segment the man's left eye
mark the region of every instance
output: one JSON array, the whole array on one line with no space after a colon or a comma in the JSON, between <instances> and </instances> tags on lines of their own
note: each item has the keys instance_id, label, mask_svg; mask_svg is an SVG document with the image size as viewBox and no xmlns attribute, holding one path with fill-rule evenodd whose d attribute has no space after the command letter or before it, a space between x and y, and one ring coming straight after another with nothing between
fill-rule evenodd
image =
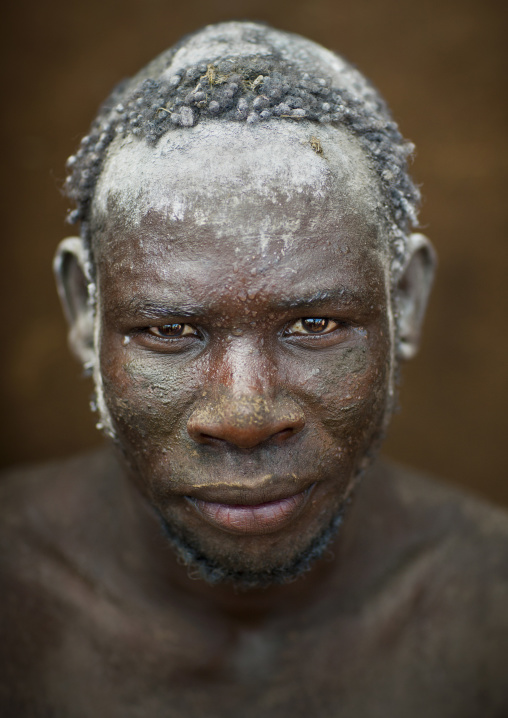
<instances>
[{"instance_id":1,"label":"man's left eye","mask_svg":"<svg viewBox=\"0 0 508 718\"><path fill-rule=\"evenodd\" d=\"M310 335L319 335L328 334L339 326L338 322L327 318L319 317L310 317L306 318L301 318L286 328L285 334L309 336Z\"/></svg>"},{"instance_id":2,"label":"man's left eye","mask_svg":"<svg viewBox=\"0 0 508 718\"><path fill-rule=\"evenodd\" d=\"M151 327L148 328L148 332L153 335L162 338L176 338L188 336L197 336L197 331L192 325L183 323L172 323L159 326Z\"/></svg>"}]
</instances>

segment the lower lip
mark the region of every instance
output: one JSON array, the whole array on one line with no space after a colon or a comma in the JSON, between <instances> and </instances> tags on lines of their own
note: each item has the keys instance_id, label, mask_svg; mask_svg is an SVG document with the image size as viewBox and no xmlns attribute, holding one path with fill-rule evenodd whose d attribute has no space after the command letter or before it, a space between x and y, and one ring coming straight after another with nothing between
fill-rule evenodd
<instances>
[{"instance_id":1,"label":"lower lip","mask_svg":"<svg viewBox=\"0 0 508 718\"><path fill-rule=\"evenodd\" d=\"M208 522L221 529L231 533L240 534L260 534L274 532L284 527L299 514L307 502L311 488L303 492L280 500L256 505L234 505L204 501L196 499L189 499L192 504L202 516Z\"/></svg>"}]
</instances>

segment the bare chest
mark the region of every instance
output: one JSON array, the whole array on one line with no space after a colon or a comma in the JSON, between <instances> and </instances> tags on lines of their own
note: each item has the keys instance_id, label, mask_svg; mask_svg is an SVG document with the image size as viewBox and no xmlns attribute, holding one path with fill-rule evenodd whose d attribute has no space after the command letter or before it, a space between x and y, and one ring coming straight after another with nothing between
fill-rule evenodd
<instances>
[{"instance_id":1,"label":"bare chest","mask_svg":"<svg viewBox=\"0 0 508 718\"><path fill-rule=\"evenodd\" d=\"M448 624L449 641L438 641L436 631L445 628L436 624L437 617L421 616L416 609L396 622L393 617L367 616L355 613L321 615L321 620L296 617L290 622L268 628L232 628L228 632L205 616L149 614L139 616L106 602L89 606L90 611L63 612L62 621L39 662L34 681L34 701L47 703L51 715L72 718L107 715L111 718L199 718L231 718L241 715L247 718L325 717L428 716L488 716L474 661L464 662L462 640Z\"/></svg>"}]
</instances>

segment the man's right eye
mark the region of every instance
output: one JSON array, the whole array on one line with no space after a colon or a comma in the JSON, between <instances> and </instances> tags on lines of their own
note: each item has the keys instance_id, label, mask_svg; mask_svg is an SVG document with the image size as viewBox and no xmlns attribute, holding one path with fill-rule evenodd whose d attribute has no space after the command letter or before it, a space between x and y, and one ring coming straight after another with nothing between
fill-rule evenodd
<instances>
[{"instance_id":1,"label":"man's right eye","mask_svg":"<svg viewBox=\"0 0 508 718\"><path fill-rule=\"evenodd\" d=\"M159 326L150 327L147 329L148 333L161 338L177 338L191 336L198 336L198 332L192 325L184 323L172 323Z\"/></svg>"}]
</instances>

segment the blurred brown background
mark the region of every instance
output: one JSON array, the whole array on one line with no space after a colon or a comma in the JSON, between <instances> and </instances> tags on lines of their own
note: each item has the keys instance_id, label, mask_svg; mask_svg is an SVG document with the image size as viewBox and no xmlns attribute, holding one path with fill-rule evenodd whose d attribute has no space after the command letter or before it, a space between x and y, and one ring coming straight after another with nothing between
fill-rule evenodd
<instances>
[{"instance_id":1,"label":"blurred brown background","mask_svg":"<svg viewBox=\"0 0 508 718\"><path fill-rule=\"evenodd\" d=\"M73 2L24 0L10 4L2 49L3 197L1 382L2 386L2 466L66 455L101 441L87 406L92 385L80 378L80 369L68 354L64 327L49 267L57 241L70 231L63 222L67 204L60 192L66 157L74 151L100 103L116 82L133 72L180 37L206 23L227 19L258 19L307 36L348 56L375 82L389 102L404 134L416 143L419 151L413 170L426 196L421 222L439 250L440 266L421 355L405 369L402 396L403 412L395 417L387 448L388 455L433 472L508 506L507 438L508 371L506 192L507 151L505 80L507 74L506 3L489 0L436 0L413 2L398 0L223 0L176 3L169 0L79 0Z\"/></svg>"}]
</instances>

